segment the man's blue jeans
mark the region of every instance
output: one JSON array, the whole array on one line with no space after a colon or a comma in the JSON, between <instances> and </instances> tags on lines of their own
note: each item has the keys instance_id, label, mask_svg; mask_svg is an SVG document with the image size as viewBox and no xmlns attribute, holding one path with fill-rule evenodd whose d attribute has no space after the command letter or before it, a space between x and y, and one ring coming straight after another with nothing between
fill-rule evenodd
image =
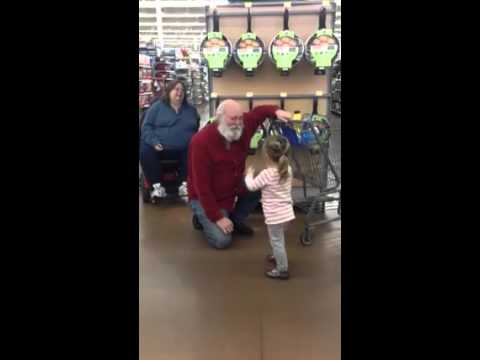
<instances>
[{"instance_id":1,"label":"man's blue jeans","mask_svg":"<svg viewBox=\"0 0 480 360\"><path fill-rule=\"evenodd\" d=\"M193 212L197 217L200 223L203 227L203 231L210 246L219 249L227 248L232 242L232 234L226 234L213 222L209 220L203 208L198 200L191 200L190 205ZM261 197L261 191L249 192L245 195L238 198L237 202L234 209L230 214L224 209L221 210L225 217L230 217L231 221L242 223L257 206Z\"/></svg>"}]
</instances>

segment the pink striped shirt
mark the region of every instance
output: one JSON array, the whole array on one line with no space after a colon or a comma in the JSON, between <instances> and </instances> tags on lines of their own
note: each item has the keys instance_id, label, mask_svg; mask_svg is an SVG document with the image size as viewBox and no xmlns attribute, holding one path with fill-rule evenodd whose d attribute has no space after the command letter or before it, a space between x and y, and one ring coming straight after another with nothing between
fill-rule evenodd
<instances>
[{"instance_id":1,"label":"pink striped shirt","mask_svg":"<svg viewBox=\"0 0 480 360\"><path fill-rule=\"evenodd\" d=\"M291 194L292 178L292 171L289 167L289 176L285 182L281 183L279 182L280 176L277 169L269 167L261 171L259 175L255 179L249 175L246 176L245 181L247 188L251 191L256 191L261 189L262 195L262 206L265 217L265 224L277 224L286 222L294 219L293 203Z\"/></svg>"}]
</instances>

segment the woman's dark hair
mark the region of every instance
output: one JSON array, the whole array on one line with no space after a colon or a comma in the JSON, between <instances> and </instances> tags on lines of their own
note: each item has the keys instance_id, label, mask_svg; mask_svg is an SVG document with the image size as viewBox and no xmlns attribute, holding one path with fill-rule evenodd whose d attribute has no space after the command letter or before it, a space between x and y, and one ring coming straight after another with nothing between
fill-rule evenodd
<instances>
[{"instance_id":1,"label":"woman's dark hair","mask_svg":"<svg viewBox=\"0 0 480 360\"><path fill-rule=\"evenodd\" d=\"M182 104L182 105L186 105L187 103L187 97L186 90L187 90L185 85L182 81L178 80L174 80L170 82L169 82L165 89L165 91L163 95L163 102L168 105L170 106L170 94L172 91L176 86L176 85L181 84L183 88L184 92L184 98Z\"/></svg>"}]
</instances>

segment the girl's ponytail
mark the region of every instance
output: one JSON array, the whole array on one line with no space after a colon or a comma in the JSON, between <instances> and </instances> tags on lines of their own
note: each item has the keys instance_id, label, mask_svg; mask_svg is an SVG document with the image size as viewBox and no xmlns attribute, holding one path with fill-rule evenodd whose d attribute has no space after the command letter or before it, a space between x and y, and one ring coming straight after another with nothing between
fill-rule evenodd
<instances>
[{"instance_id":1,"label":"girl's ponytail","mask_svg":"<svg viewBox=\"0 0 480 360\"><path fill-rule=\"evenodd\" d=\"M284 154L280 156L278 163L278 170L280 177L280 181L281 183L285 182L288 178L289 174L289 160L285 153Z\"/></svg>"}]
</instances>

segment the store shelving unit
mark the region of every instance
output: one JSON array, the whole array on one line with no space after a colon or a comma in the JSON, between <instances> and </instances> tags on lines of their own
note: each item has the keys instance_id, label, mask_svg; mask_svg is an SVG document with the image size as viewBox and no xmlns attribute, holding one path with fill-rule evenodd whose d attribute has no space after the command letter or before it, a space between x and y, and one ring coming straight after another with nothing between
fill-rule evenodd
<instances>
[{"instance_id":1,"label":"store shelving unit","mask_svg":"<svg viewBox=\"0 0 480 360\"><path fill-rule=\"evenodd\" d=\"M193 105L198 106L205 104L208 100L208 69L202 64L200 59L192 57L191 60L190 85L191 92L190 95L190 100Z\"/></svg>"},{"instance_id":2,"label":"store shelving unit","mask_svg":"<svg viewBox=\"0 0 480 360\"><path fill-rule=\"evenodd\" d=\"M175 79L175 58L163 53L159 58L158 56L158 61L154 65L154 84L156 88L156 93L162 94L168 82Z\"/></svg>"},{"instance_id":3,"label":"store shelving unit","mask_svg":"<svg viewBox=\"0 0 480 360\"><path fill-rule=\"evenodd\" d=\"M246 95L238 95L252 93L248 98L258 105L280 97L280 93L285 92L287 96L282 96L286 110L307 113L311 112L311 98L321 93L319 107L319 114L328 117L330 110L331 84L332 78L331 69L327 69L325 75L314 75L312 66L302 59L288 77L282 77L274 67L270 59L266 59L255 75L250 78L245 77L242 71L235 63L231 62L225 70L222 77L214 78L209 71L209 97L213 93L219 98L238 98L247 110ZM290 19L290 29L294 29L299 36L305 40L318 28L318 14L321 7L326 7L327 23L329 28L334 28L335 20L336 6L335 2L314 1L292 2L289 9ZM266 3L252 3L251 12L253 30L263 41L267 47L272 38L282 26L284 10L284 1ZM219 20L227 17L229 21L221 21L219 29L231 42L235 42L243 31L247 12L243 4L230 4L216 7ZM207 32L213 30L213 9L206 7ZM210 117L215 113L215 101L210 101Z\"/></svg>"},{"instance_id":4,"label":"store shelving unit","mask_svg":"<svg viewBox=\"0 0 480 360\"><path fill-rule=\"evenodd\" d=\"M331 112L336 115L341 116L341 68L340 61L337 61L333 69L335 73L332 78L331 103Z\"/></svg>"},{"instance_id":5,"label":"store shelving unit","mask_svg":"<svg viewBox=\"0 0 480 360\"><path fill-rule=\"evenodd\" d=\"M324 74L314 74L314 67L304 59L298 62L287 76L282 76L269 58L265 60L252 77L246 77L242 69L236 64L232 62L227 66L220 77L213 77L210 70L209 74L210 118L214 115L219 103L226 99L233 99L239 102L243 109L247 111L253 107L264 104L278 104L281 108L293 113L300 113L301 116L311 114L314 107L317 114L330 120L332 118L330 110L332 94L332 68L327 68ZM319 11L326 8L326 22L327 28L334 29L335 24L336 2L314 1L292 2L288 5L281 1L268 3L253 3L250 9L252 25L252 30L262 41L268 47L272 39L283 27L284 6L289 6L289 29L294 30L296 35L305 41L319 28ZM216 6L216 11L220 22L218 31L222 33L231 43L235 43L244 30L248 11L243 3ZM326 151L340 153L340 131L336 131ZM213 27L213 9L207 7L206 11L207 27L207 32L212 31ZM326 185L328 181L328 172L323 170L320 175L322 184ZM335 122L335 130L339 128Z\"/></svg>"},{"instance_id":6,"label":"store shelving unit","mask_svg":"<svg viewBox=\"0 0 480 360\"><path fill-rule=\"evenodd\" d=\"M152 74L151 57L147 55L143 54L139 54L139 108L142 109L149 106L153 96L153 89L152 82L153 84Z\"/></svg>"}]
</instances>

